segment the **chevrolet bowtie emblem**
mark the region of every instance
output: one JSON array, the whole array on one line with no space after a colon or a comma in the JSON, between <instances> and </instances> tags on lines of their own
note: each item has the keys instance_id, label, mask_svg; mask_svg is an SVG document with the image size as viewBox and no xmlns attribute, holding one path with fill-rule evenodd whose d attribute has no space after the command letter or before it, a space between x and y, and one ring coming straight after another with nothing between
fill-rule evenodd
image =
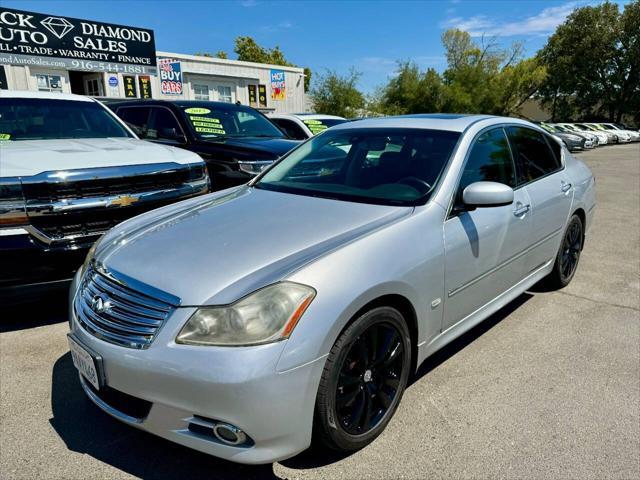
<instances>
[{"instance_id":1,"label":"chevrolet bowtie emblem","mask_svg":"<svg viewBox=\"0 0 640 480\"><path fill-rule=\"evenodd\" d=\"M120 196L110 201L109 206L116 206L125 207L133 204L137 202L139 199L138 197L128 196L130 195L123 195L125 196Z\"/></svg>"}]
</instances>

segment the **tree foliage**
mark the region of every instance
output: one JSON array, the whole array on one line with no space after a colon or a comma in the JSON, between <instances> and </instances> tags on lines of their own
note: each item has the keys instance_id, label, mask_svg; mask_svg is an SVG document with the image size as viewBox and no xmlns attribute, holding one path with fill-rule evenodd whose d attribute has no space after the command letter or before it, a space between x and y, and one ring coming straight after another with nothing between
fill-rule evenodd
<instances>
[{"instance_id":1,"label":"tree foliage","mask_svg":"<svg viewBox=\"0 0 640 480\"><path fill-rule=\"evenodd\" d=\"M502 115L508 115L514 113L526 99L535 93L545 77L545 70L536 59L522 59L522 46L516 43L509 50L499 49L492 40L485 45L476 44L467 32L455 29L445 31L441 38L446 51L447 69L441 74L431 68L421 73L416 63L401 61L398 65L398 74L383 88L377 105L382 112L392 114L430 112L484 113Z\"/></svg>"},{"instance_id":2,"label":"tree foliage","mask_svg":"<svg viewBox=\"0 0 640 480\"><path fill-rule=\"evenodd\" d=\"M236 38L234 50L238 57L237 59L243 61L295 67L298 66L286 60L283 53L278 46L270 49L258 45L252 37L246 36L240 36ZM304 81L304 85L305 91L308 91L311 78L311 71L307 66L303 69L305 74Z\"/></svg>"},{"instance_id":3,"label":"tree foliage","mask_svg":"<svg viewBox=\"0 0 640 480\"><path fill-rule=\"evenodd\" d=\"M345 75L341 75L333 71L327 71L326 75L320 76L311 92L311 96L313 101L315 110L318 112L346 117L354 117L365 105L365 99L362 93L357 89L357 84L360 74L352 69Z\"/></svg>"},{"instance_id":4,"label":"tree foliage","mask_svg":"<svg viewBox=\"0 0 640 480\"><path fill-rule=\"evenodd\" d=\"M618 5L607 2L597 6L587 6L576 9L549 39L547 43L538 54L538 58L546 67L549 74L540 92L545 105L551 109L554 118L573 118L601 117L618 122L624 113L635 113L637 119L640 111L640 0L635 0L625 6L624 12L620 12Z\"/></svg>"}]
</instances>

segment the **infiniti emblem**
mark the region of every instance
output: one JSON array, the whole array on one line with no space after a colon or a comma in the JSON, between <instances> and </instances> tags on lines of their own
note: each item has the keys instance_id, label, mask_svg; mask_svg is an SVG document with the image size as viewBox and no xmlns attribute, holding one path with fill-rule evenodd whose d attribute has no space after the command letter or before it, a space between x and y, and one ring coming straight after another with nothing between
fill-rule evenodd
<instances>
[{"instance_id":1,"label":"infiniti emblem","mask_svg":"<svg viewBox=\"0 0 640 480\"><path fill-rule=\"evenodd\" d=\"M92 298L91 303L91 309L95 312L100 314L106 312L110 307L110 303L107 299L100 295L97 295Z\"/></svg>"}]
</instances>

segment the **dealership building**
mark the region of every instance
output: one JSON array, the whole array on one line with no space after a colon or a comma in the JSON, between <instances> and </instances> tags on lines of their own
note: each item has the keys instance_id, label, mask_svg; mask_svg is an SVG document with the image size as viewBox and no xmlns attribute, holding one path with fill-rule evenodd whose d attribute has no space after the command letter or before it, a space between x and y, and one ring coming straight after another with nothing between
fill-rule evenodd
<instances>
[{"instance_id":1,"label":"dealership building","mask_svg":"<svg viewBox=\"0 0 640 480\"><path fill-rule=\"evenodd\" d=\"M302 112L308 110L304 90L304 72L302 68L262 64L233 60L156 51L153 31L147 29L16 10L0 7L0 88L15 90L48 91L79 94L110 99L140 98L202 100L237 102L271 112Z\"/></svg>"}]
</instances>

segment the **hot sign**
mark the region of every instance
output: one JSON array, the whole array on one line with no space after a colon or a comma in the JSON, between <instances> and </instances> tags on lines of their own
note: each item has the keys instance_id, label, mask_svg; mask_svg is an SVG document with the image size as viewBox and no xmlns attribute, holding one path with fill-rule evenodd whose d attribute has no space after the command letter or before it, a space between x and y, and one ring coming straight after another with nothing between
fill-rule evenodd
<instances>
[{"instance_id":1,"label":"hot sign","mask_svg":"<svg viewBox=\"0 0 640 480\"><path fill-rule=\"evenodd\" d=\"M161 93L165 95L179 95L183 93L183 87L181 67L180 62L166 59L159 59L158 62L161 84Z\"/></svg>"}]
</instances>

